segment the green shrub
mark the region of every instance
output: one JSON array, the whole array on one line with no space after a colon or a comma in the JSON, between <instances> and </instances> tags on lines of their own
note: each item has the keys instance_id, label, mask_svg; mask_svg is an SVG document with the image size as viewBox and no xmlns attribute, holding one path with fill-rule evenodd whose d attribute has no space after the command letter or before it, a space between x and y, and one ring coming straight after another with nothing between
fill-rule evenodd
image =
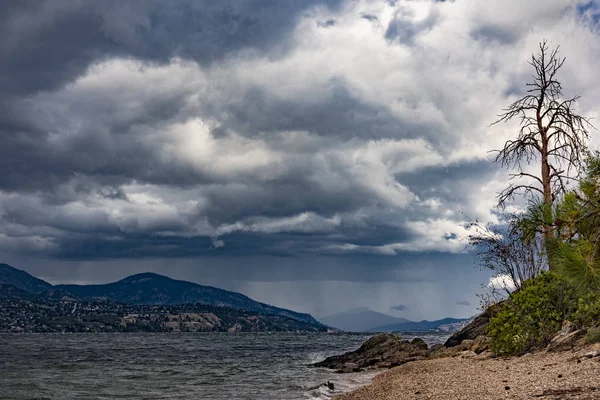
<instances>
[{"instance_id":1,"label":"green shrub","mask_svg":"<svg viewBox=\"0 0 600 400\"><path fill-rule=\"evenodd\" d=\"M566 280L555 273L547 272L541 274L533 281L526 282L521 290L512 294L504 305L490 321L488 333L492 340L492 350L498 355L511 355L518 354L547 345L552 338L561 327L563 321L573 315L577 306L577 296L575 288L568 284Z\"/></svg>"},{"instance_id":2,"label":"green shrub","mask_svg":"<svg viewBox=\"0 0 600 400\"><path fill-rule=\"evenodd\" d=\"M593 327L598 326L600 315L600 294L594 291L595 292L589 292L578 299L577 308L572 319L575 324L582 327Z\"/></svg>"},{"instance_id":3,"label":"green shrub","mask_svg":"<svg viewBox=\"0 0 600 400\"><path fill-rule=\"evenodd\" d=\"M600 328L596 327L594 327L589 329L585 337L586 343L591 344L600 342Z\"/></svg>"}]
</instances>

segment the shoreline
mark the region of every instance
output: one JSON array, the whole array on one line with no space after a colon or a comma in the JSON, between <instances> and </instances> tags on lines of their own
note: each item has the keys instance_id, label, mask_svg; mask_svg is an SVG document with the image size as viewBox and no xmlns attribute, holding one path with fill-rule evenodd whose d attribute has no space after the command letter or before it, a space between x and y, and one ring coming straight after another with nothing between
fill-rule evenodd
<instances>
[{"instance_id":1,"label":"shoreline","mask_svg":"<svg viewBox=\"0 0 600 400\"><path fill-rule=\"evenodd\" d=\"M596 344L582 347L573 351L550 353L543 351L527 354L521 357L493 358L468 352L463 352L451 357L413 361L377 374L370 383L351 392L334 396L333 400L373 400L434 399L438 400L475 399L600 399L600 356L585 357L593 352L600 355L600 345Z\"/></svg>"}]
</instances>

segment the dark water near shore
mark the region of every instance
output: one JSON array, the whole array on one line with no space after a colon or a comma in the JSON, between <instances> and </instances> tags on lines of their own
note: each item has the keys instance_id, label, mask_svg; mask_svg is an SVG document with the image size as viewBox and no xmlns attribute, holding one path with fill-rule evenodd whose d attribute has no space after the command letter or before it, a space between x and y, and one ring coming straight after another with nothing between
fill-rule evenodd
<instances>
[{"instance_id":1,"label":"dark water near shore","mask_svg":"<svg viewBox=\"0 0 600 400\"><path fill-rule=\"evenodd\" d=\"M7 399L211 399L217 400L226 399L323 399L368 383L375 373L339 374L327 370L311 368L307 365L329 356L358 348L369 336L364 334L233 334L219 333L189 334L52 334L0 335L0 399ZM441 343L447 336L421 335L429 343ZM336 384L334 393L325 388L310 389L329 380Z\"/></svg>"}]
</instances>

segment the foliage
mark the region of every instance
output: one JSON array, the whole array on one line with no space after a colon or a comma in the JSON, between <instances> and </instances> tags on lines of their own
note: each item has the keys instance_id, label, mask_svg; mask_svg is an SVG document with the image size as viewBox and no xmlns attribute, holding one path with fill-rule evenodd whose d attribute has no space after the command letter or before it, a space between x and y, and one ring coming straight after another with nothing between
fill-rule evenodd
<instances>
[{"instance_id":1,"label":"foliage","mask_svg":"<svg viewBox=\"0 0 600 400\"><path fill-rule=\"evenodd\" d=\"M578 189L569 192L557 206L555 212L555 223L557 234L548 247L552 261L563 275L573 283L583 288L594 289L600 289L600 154L598 152L589 155L586 161L585 175L579 183Z\"/></svg>"},{"instance_id":2,"label":"foliage","mask_svg":"<svg viewBox=\"0 0 600 400\"><path fill-rule=\"evenodd\" d=\"M529 281L525 283L520 291L513 293L496 315L492 317L488 329L488 333L492 340L492 349L496 354L505 355L520 354L529 350L545 346L561 327L562 322L573 314L577 305L577 290L558 274L550 272L542 272L535 281Z\"/></svg>"},{"instance_id":3,"label":"foliage","mask_svg":"<svg viewBox=\"0 0 600 400\"><path fill-rule=\"evenodd\" d=\"M578 299L576 311L572 317L572 321L581 327L593 327L598 325L600 317L600 293L596 291L591 291L584 294Z\"/></svg>"},{"instance_id":4,"label":"foliage","mask_svg":"<svg viewBox=\"0 0 600 400\"><path fill-rule=\"evenodd\" d=\"M545 242L549 261L555 271L561 274L573 284L585 290L600 290L600 153L590 153L585 161L585 169L577 187L566 193L554 206L550 206L539 199L531 201L527 210L520 220L519 227L526 241L541 234L544 226L552 225L553 234L550 238L546 238Z\"/></svg>"},{"instance_id":5,"label":"foliage","mask_svg":"<svg viewBox=\"0 0 600 400\"><path fill-rule=\"evenodd\" d=\"M512 214L504 214L502 220L504 225L497 225L489 224L483 227L476 221L470 225L475 228L475 233L468 236L469 245L473 246L476 250L477 261L481 266L495 273L495 277L501 278L499 287L492 287L489 295L493 298L499 297L495 291L499 290L509 294L514 290L521 290L522 283L535 278L547 265L542 236L534 235L527 238L522 228L522 217Z\"/></svg>"},{"instance_id":6,"label":"foliage","mask_svg":"<svg viewBox=\"0 0 600 400\"><path fill-rule=\"evenodd\" d=\"M600 328L596 327L592 328L590 328L587 333L585 339L586 339L586 343L591 344L600 342Z\"/></svg>"}]
</instances>

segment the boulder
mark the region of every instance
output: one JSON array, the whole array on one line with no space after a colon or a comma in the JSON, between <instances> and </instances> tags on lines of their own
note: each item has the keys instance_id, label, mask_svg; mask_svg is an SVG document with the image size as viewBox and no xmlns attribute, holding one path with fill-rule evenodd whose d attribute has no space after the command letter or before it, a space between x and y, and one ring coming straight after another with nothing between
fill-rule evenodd
<instances>
[{"instance_id":1,"label":"boulder","mask_svg":"<svg viewBox=\"0 0 600 400\"><path fill-rule=\"evenodd\" d=\"M461 330L453 334L443 345L447 347L452 347L460 345L465 340L475 340L476 338L485 334L491 318L495 315L504 302L503 301L489 307L481 314L475 318L474 318L472 322Z\"/></svg>"},{"instance_id":2,"label":"boulder","mask_svg":"<svg viewBox=\"0 0 600 400\"><path fill-rule=\"evenodd\" d=\"M428 345L427 344L423 339L419 338L414 338L410 343L415 346L424 350L426 350L428 349Z\"/></svg>"},{"instance_id":3,"label":"boulder","mask_svg":"<svg viewBox=\"0 0 600 400\"><path fill-rule=\"evenodd\" d=\"M487 336L483 335L479 335L474 341L470 349L472 351L477 354L479 354L487 350L491 347L491 338Z\"/></svg>"},{"instance_id":4,"label":"boulder","mask_svg":"<svg viewBox=\"0 0 600 400\"><path fill-rule=\"evenodd\" d=\"M432 346L427 350L427 356L431 356L432 354L436 354L442 351L447 348L444 345L440 344L436 344Z\"/></svg>"},{"instance_id":5,"label":"boulder","mask_svg":"<svg viewBox=\"0 0 600 400\"><path fill-rule=\"evenodd\" d=\"M459 352L458 347L454 347L448 348L442 345L434 345L428 350L427 355L428 357L433 358L441 358L453 356L457 354Z\"/></svg>"},{"instance_id":6,"label":"boulder","mask_svg":"<svg viewBox=\"0 0 600 400\"><path fill-rule=\"evenodd\" d=\"M561 329L557 334L556 336L566 336L576 330L575 327L570 321L566 320L564 320Z\"/></svg>"},{"instance_id":7,"label":"boulder","mask_svg":"<svg viewBox=\"0 0 600 400\"><path fill-rule=\"evenodd\" d=\"M357 363L345 363L339 371L339 372L348 373L357 372L361 372L362 370L358 365Z\"/></svg>"},{"instance_id":8,"label":"boulder","mask_svg":"<svg viewBox=\"0 0 600 400\"><path fill-rule=\"evenodd\" d=\"M579 343L579 339L583 338L587 332L585 329L577 330L564 334L562 328L557 335L553 338L547 347L547 352L556 352L561 351L572 350Z\"/></svg>"},{"instance_id":9,"label":"boulder","mask_svg":"<svg viewBox=\"0 0 600 400\"><path fill-rule=\"evenodd\" d=\"M478 355L472 351L468 350L467 350L459 353L461 357L461 358L470 359L474 358Z\"/></svg>"},{"instance_id":10,"label":"boulder","mask_svg":"<svg viewBox=\"0 0 600 400\"><path fill-rule=\"evenodd\" d=\"M427 354L427 350L423 348L422 344L418 341L414 344L397 336L390 334L381 334L373 337L366 341L358 350L346 353L342 355L330 357L313 365L317 367L322 367L335 369L339 372L353 372L368 368L373 368L390 367L400 365L410 361L420 360L425 358Z\"/></svg>"},{"instance_id":11,"label":"boulder","mask_svg":"<svg viewBox=\"0 0 600 400\"><path fill-rule=\"evenodd\" d=\"M458 351L465 351L470 350L474 343L474 340L469 339L465 339L457 346L456 346Z\"/></svg>"}]
</instances>

